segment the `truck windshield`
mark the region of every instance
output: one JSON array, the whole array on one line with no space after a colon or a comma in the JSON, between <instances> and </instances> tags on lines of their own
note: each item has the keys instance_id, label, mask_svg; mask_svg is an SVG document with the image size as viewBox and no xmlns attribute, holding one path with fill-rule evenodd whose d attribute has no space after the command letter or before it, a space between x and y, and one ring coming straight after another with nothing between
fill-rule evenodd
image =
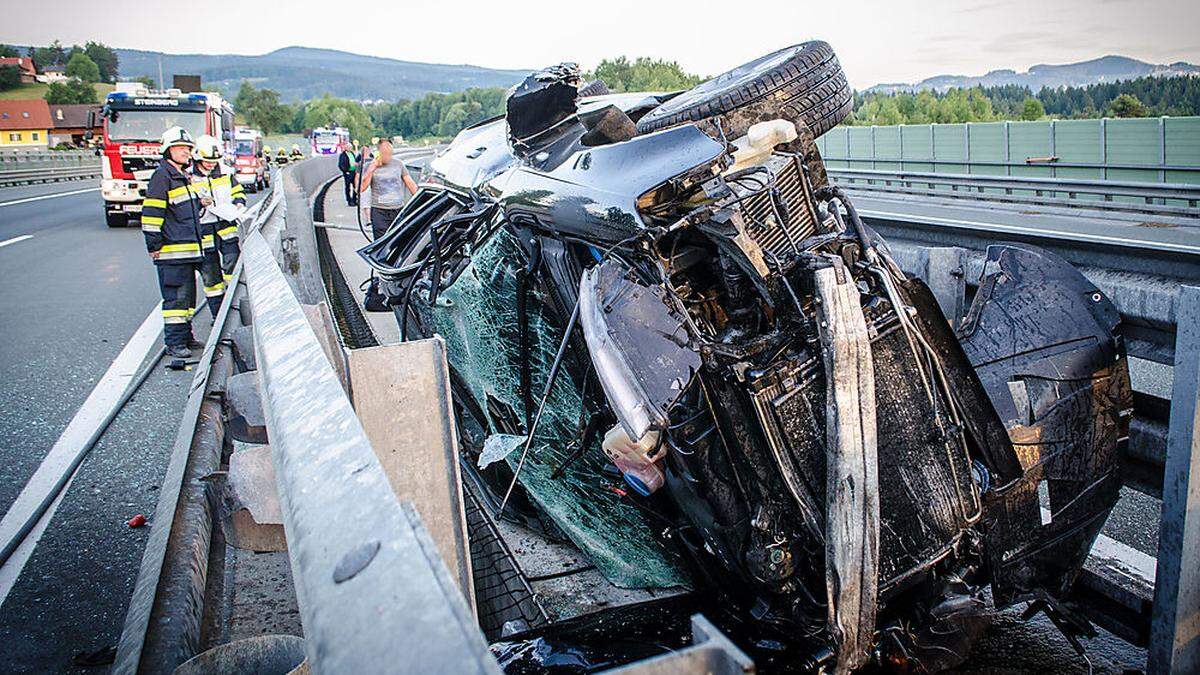
<instances>
[{"instance_id":1,"label":"truck windshield","mask_svg":"<svg viewBox=\"0 0 1200 675\"><path fill-rule=\"evenodd\" d=\"M164 131L174 126L181 126L190 133L193 139L206 133L204 113L200 111L186 112L171 110L130 110L128 111L115 111L116 119L108 120L108 140L113 141L158 141Z\"/></svg>"},{"instance_id":2,"label":"truck windshield","mask_svg":"<svg viewBox=\"0 0 1200 675\"><path fill-rule=\"evenodd\" d=\"M250 156L255 155L254 142L249 140L238 140L235 145L234 154L240 156Z\"/></svg>"}]
</instances>

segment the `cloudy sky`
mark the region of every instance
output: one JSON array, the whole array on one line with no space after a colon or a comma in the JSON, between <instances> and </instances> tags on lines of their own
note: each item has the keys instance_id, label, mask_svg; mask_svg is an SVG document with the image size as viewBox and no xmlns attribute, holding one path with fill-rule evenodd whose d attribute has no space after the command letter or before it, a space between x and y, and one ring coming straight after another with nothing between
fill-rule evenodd
<instances>
[{"instance_id":1,"label":"cloudy sky","mask_svg":"<svg viewBox=\"0 0 1200 675\"><path fill-rule=\"evenodd\" d=\"M1200 0L849 0L845 1L775 0L740 2L656 2L652 0L607 0L602 2L471 0L406 0L384 3L317 0L240 2L59 0L46 4L5 0L0 42L43 45L56 38L67 44L97 39L113 46L175 52L259 54L289 45L330 48L413 61L472 64L502 68L530 68L569 59L590 67L606 56L624 55L675 59L691 72L712 75L779 47L818 37L833 44L854 86L861 88L882 82L913 81L937 74L980 74L999 67L1023 70L1037 63L1065 63L1116 53L1160 64L1182 60L1200 64Z\"/></svg>"}]
</instances>

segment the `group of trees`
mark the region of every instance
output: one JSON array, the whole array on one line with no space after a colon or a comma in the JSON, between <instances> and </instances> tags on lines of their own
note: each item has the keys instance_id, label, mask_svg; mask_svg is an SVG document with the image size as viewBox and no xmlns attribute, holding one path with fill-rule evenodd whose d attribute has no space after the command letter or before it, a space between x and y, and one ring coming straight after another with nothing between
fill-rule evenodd
<instances>
[{"instance_id":1,"label":"group of trees","mask_svg":"<svg viewBox=\"0 0 1200 675\"><path fill-rule=\"evenodd\" d=\"M42 71L52 67L61 67L67 81L50 83L44 96L47 101L54 104L77 103L97 103L97 95L93 84L100 82L114 82L118 76L119 60L115 50L101 42L89 41L82 46L75 45L68 50L56 39L47 47L29 47L25 55L33 61L37 70ZM0 90L15 88L20 85L20 71L15 66L0 67ZM22 56L16 48L6 45L0 45L0 56L9 57Z\"/></svg>"},{"instance_id":2,"label":"group of trees","mask_svg":"<svg viewBox=\"0 0 1200 675\"><path fill-rule=\"evenodd\" d=\"M375 131L375 126L363 105L355 101L336 98L327 95L304 103L288 104L280 101L278 92L268 88L259 88L247 81L243 81L233 102L236 110L249 125L267 134L279 132L288 133L300 133L305 130L323 126L340 126L348 129L353 137L359 139L369 138Z\"/></svg>"},{"instance_id":3,"label":"group of trees","mask_svg":"<svg viewBox=\"0 0 1200 675\"><path fill-rule=\"evenodd\" d=\"M962 122L981 122L999 120L1036 120L1046 118L1085 119L1105 116L1114 117L1179 116L1200 114L1200 78L1191 77L1147 78L1090 85L1081 87L1044 88L1035 94L1027 87L1015 85L953 89L941 93L932 91L862 94L856 94L854 111L846 124L878 125Z\"/></svg>"},{"instance_id":4,"label":"group of trees","mask_svg":"<svg viewBox=\"0 0 1200 675\"><path fill-rule=\"evenodd\" d=\"M603 59L597 66L595 70L584 74L584 80L602 79L612 92L669 91L688 89L700 83L704 78L684 71L676 62L639 57L632 61L623 55L612 59Z\"/></svg>"}]
</instances>

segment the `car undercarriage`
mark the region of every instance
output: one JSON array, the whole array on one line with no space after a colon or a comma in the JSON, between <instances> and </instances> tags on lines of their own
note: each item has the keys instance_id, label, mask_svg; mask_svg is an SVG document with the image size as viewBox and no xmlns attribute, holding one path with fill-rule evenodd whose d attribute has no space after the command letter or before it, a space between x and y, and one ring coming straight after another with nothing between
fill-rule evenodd
<instances>
[{"instance_id":1,"label":"car undercarriage","mask_svg":"<svg viewBox=\"0 0 1200 675\"><path fill-rule=\"evenodd\" d=\"M1026 244L994 244L966 317L945 317L925 283L904 273L843 190L829 181L814 141L849 111L848 85L828 44L812 42L781 50L683 93L580 95L579 69L567 63L534 73L509 93L506 116L465 129L438 158L388 232L359 252L375 270L406 338L440 335L446 341L466 478L490 513L575 545L617 587L710 589L724 609L792 649L782 668L846 673L868 667L934 673L961 661L995 609L1021 603L1047 615L1072 641L1093 629L1065 598L1120 489L1116 444L1126 436L1132 396L1117 312L1103 293L1059 257Z\"/></svg>"}]
</instances>

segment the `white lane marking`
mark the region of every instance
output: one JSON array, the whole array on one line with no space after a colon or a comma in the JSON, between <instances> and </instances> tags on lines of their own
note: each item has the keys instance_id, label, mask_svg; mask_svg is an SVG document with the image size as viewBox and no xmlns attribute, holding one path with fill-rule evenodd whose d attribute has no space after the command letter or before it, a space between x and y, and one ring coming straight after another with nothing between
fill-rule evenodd
<instances>
[{"instance_id":1,"label":"white lane marking","mask_svg":"<svg viewBox=\"0 0 1200 675\"><path fill-rule=\"evenodd\" d=\"M100 187L87 188L65 192L24 198L14 200L6 202L0 202L0 207L16 205L31 202L48 199L73 195L96 191L99 191Z\"/></svg>"},{"instance_id":2,"label":"white lane marking","mask_svg":"<svg viewBox=\"0 0 1200 675\"><path fill-rule=\"evenodd\" d=\"M19 236L0 242L0 247L2 247L32 238L33 235L27 235L29 234Z\"/></svg>"},{"instance_id":3,"label":"white lane marking","mask_svg":"<svg viewBox=\"0 0 1200 675\"><path fill-rule=\"evenodd\" d=\"M951 218L944 218L914 214L869 210L863 209L860 214L868 216L905 219L920 223L940 224L966 226L1002 233L1042 235L1100 243L1121 244L1189 254L1200 254L1200 247L1168 242L1160 242L1069 231L1027 227L995 223L989 223Z\"/></svg>"},{"instance_id":4,"label":"white lane marking","mask_svg":"<svg viewBox=\"0 0 1200 675\"><path fill-rule=\"evenodd\" d=\"M99 436L119 411L127 390L141 369L142 364L157 344L162 331L160 305L156 305L138 328L79 409L0 522L0 550L8 548L19 537L20 543L0 567L0 605L4 601L53 516L75 473ZM31 530L21 538L21 532L53 496L53 501L41 515Z\"/></svg>"}]
</instances>

